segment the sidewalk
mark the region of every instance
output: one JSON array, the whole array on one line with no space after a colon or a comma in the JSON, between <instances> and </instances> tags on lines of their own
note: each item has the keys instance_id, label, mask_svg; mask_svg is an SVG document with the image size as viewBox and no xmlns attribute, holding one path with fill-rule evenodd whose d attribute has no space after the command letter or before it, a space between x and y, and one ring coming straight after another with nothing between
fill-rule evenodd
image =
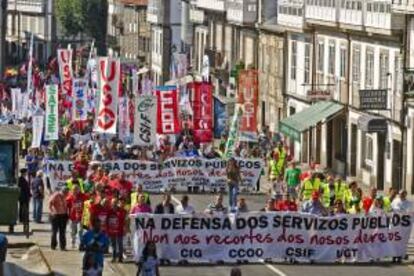
<instances>
[{"instance_id":1,"label":"sidewalk","mask_svg":"<svg viewBox=\"0 0 414 276\"><path fill-rule=\"evenodd\" d=\"M42 219L44 223L40 224L30 222L30 226L31 234L28 240L23 233L23 228L21 224L16 225L14 234L8 234L8 226L0 226L0 232L7 234L9 246L6 262L6 269L12 269L14 275L50 275L49 266L52 272L51 275L82 275L82 262L83 252L70 248L70 237L69 226L67 229L67 240L69 245L67 251L51 250L50 246L51 230L51 226L48 221L47 204L46 199L44 203L45 210ZM105 262L104 275L114 276L119 274ZM33 245L38 245L38 250L32 247L30 254L25 255ZM5 272L4 275L10 275ZM25 257L28 259L21 259Z\"/></svg>"}]
</instances>

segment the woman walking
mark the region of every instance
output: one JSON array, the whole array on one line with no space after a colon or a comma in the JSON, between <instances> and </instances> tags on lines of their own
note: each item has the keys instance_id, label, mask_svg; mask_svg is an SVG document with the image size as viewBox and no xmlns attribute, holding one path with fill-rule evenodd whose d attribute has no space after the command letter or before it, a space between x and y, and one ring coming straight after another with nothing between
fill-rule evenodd
<instances>
[{"instance_id":1,"label":"woman walking","mask_svg":"<svg viewBox=\"0 0 414 276\"><path fill-rule=\"evenodd\" d=\"M242 180L241 177L240 170L235 159L234 158L230 158L228 162L226 170L227 176L227 182L229 194L229 204L230 212L236 212L237 201L237 197L239 189L239 186Z\"/></svg>"}]
</instances>

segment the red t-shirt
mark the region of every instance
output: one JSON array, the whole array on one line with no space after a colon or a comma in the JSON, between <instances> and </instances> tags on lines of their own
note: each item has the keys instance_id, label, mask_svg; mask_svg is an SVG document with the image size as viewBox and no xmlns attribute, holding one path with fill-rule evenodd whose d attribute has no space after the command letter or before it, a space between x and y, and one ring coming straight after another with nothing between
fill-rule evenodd
<instances>
[{"instance_id":1,"label":"red t-shirt","mask_svg":"<svg viewBox=\"0 0 414 276\"><path fill-rule=\"evenodd\" d=\"M365 197L363 200L363 209L364 209L366 213L368 213L373 203L374 199L373 199L370 197Z\"/></svg>"},{"instance_id":2,"label":"red t-shirt","mask_svg":"<svg viewBox=\"0 0 414 276\"><path fill-rule=\"evenodd\" d=\"M84 194L80 193L77 195L70 193L66 199L67 205L69 212L69 219L72 221L76 222L80 222L82 218L84 201L85 201L89 198Z\"/></svg>"},{"instance_id":3,"label":"red t-shirt","mask_svg":"<svg viewBox=\"0 0 414 276\"><path fill-rule=\"evenodd\" d=\"M81 161L77 160L75 161L74 162L74 170L78 172L81 178L85 179L87 175L88 166L88 162L86 161Z\"/></svg>"},{"instance_id":4,"label":"red t-shirt","mask_svg":"<svg viewBox=\"0 0 414 276\"><path fill-rule=\"evenodd\" d=\"M126 180L118 180L114 182L112 186L115 191L116 189L119 193L121 198L126 199L129 197L132 190L133 186L131 182Z\"/></svg>"},{"instance_id":5,"label":"red t-shirt","mask_svg":"<svg viewBox=\"0 0 414 276\"><path fill-rule=\"evenodd\" d=\"M124 234L124 230L126 215L126 211L121 208L116 209L118 210L111 209L108 214L107 221L107 225L106 230L107 228L107 234L111 237L115 237L120 236Z\"/></svg>"},{"instance_id":6,"label":"red t-shirt","mask_svg":"<svg viewBox=\"0 0 414 276\"><path fill-rule=\"evenodd\" d=\"M276 205L276 210L279 211L297 211L297 204L295 202L289 201L279 201Z\"/></svg>"},{"instance_id":7,"label":"red t-shirt","mask_svg":"<svg viewBox=\"0 0 414 276\"><path fill-rule=\"evenodd\" d=\"M101 204L93 204L90 209L90 215L91 219L95 218L95 217L99 219L101 224L101 230L106 233L107 220L110 209L106 206L102 206ZM91 224L92 226L92 222L91 220Z\"/></svg>"}]
</instances>

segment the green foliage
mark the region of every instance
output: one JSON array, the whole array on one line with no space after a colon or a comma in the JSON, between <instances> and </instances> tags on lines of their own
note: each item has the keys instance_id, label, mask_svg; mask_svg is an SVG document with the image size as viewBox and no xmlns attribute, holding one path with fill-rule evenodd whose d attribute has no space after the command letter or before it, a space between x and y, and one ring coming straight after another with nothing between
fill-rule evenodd
<instances>
[{"instance_id":1,"label":"green foliage","mask_svg":"<svg viewBox=\"0 0 414 276\"><path fill-rule=\"evenodd\" d=\"M60 24L64 31L65 35L70 36L75 36L84 31L84 21L83 2L85 0L56 0L56 15Z\"/></svg>"}]
</instances>

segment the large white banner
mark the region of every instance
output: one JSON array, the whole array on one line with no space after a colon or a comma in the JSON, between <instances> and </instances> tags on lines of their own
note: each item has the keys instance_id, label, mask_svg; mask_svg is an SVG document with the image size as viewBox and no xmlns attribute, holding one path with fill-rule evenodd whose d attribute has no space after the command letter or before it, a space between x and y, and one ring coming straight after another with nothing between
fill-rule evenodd
<instances>
[{"instance_id":1,"label":"large white banner","mask_svg":"<svg viewBox=\"0 0 414 276\"><path fill-rule=\"evenodd\" d=\"M83 121L87 120L88 103L87 92L87 81L83 79L75 79L73 82L73 95L74 93L72 100L72 119L75 121Z\"/></svg>"},{"instance_id":2,"label":"large white banner","mask_svg":"<svg viewBox=\"0 0 414 276\"><path fill-rule=\"evenodd\" d=\"M11 94L12 108L11 112L18 117L19 117L20 111L22 107L22 105L21 98L22 100L21 93L21 89L19 88L11 88Z\"/></svg>"},{"instance_id":3,"label":"large white banner","mask_svg":"<svg viewBox=\"0 0 414 276\"><path fill-rule=\"evenodd\" d=\"M98 88L99 92L98 109L96 118L94 131L99 133L116 134L118 105L118 95L120 75L120 59L106 58L98 58Z\"/></svg>"},{"instance_id":4,"label":"large white banner","mask_svg":"<svg viewBox=\"0 0 414 276\"><path fill-rule=\"evenodd\" d=\"M226 161L219 159L187 158L179 157L175 157L166 160L161 164L156 162L133 160L127 160L109 161L101 163L102 167L114 173L125 172L128 179L136 185L142 184L145 190L149 191L158 192L163 189L174 189L178 191L187 191L188 187L199 186L200 190L221 189L227 188ZM238 159L238 164L241 170L242 183L240 183L240 188L250 190L255 188L264 165L262 159ZM50 171L50 179L52 187L65 185L65 181L71 177L72 165L72 161L49 161L47 171Z\"/></svg>"},{"instance_id":5,"label":"large white banner","mask_svg":"<svg viewBox=\"0 0 414 276\"><path fill-rule=\"evenodd\" d=\"M118 135L119 139L125 143L129 140L130 135L129 112L129 98L127 97L121 97L119 100L119 121L118 119L119 126Z\"/></svg>"},{"instance_id":6,"label":"large white banner","mask_svg":"<svg viewBox=\"0 0 414 276\"><path fill-rule=\"evenodd\" d=\"M47 85L46 88L46 111L45 136L45 140L48 141L54 140L58 140L59 137L58 132L59 128L58 121L58 86L56 85Z\"/></svg>"},{"instance_id":7,"label":"large white banner","mask_svg":"<svg viewBox=\"0 0 414 276\"><path fill-rule=\"evenodd\" d=\"M153 96L145 96L141 97L136 97L135 111L134 116L135 116L134 125L134 144L140 146L146 146L155 145L156 141L157 121L157 97Z\"/></svg>"},{"instance_id":8,"label":"large white banner","mask_svg":"<svg viewBox=\"0 0 414 276\"><path fill-rule=\"evenodd\" d=\"M44 116L42 115L33 115L32 118L32 136L32 143L31 147L34 148L39 148L41 144L42 136L43 132L44 120Z\"/></svg>"},{"instance_id":9,"label":"large white banner","mask_svg":"<svg viewBox=\"0 0 414 276\"><path fill-rule=\"evenodd\" d=\"M151 240L156 243L158 258L173 261L186 260L192 262L215 262L219 261L232 262L243 260L254 262L270 259L278 260L287 258L299 261L330 262L342 261L347 262L364 262L389 257L400 257L405 256L413 221L413 213L395 213L379 216L342 215L330 217L320 217L312 215L297 213L257 213L218 215L214 216L202 214L192 215L162 215L140 214L135 217L135 223L130 224L136 228L134 245L135 259L139 260L146 243Z\"/></svg>"}]
</instances>

